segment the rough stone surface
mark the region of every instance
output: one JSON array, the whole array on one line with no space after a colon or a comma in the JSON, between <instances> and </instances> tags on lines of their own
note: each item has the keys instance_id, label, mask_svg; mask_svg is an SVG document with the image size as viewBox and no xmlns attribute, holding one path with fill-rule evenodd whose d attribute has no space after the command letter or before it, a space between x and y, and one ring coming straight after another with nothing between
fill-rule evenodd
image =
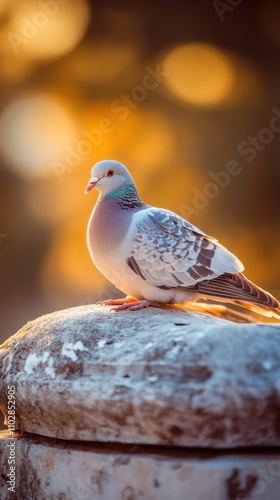
<instances>
[{"instance_id":1,"label":"rough stone surface","mask_svg":"<svg viewBox=\"0 0 280 500\"><path fill-rule=\"evenodd\" d=\"M63 439L177 446L227 448L249 446L280 446L280 326L267 324L238 324L201 314L178 310L160 310L152 308L135 312L114 312L107 307L97 306L82 306L44 316L31 322L2 345L0 352L0 401L3 412L7 414L7 385L15 385L17 429L36 434Z\"/></svg>"},{"instance_id":2,"label":"rough stone surface","mask_svg":"<svg viewBox=\"0 0 280 500\"><path fill-rule=\"evenodd\" d=\"M8 454L7 445L9 433L0 433L0 498L19 500L52 500L56 499L65 500L216 500L279 500L280 482L280 453L267 452L264 456L257 452L245 453L241 456L232 452L197 452L171 448L167 450L159 447L145 446L118 445L60 442L49 442L44 439L17 438L16 443L16 480L15 493L7 494Z\"/></svg>"}]
</instances>

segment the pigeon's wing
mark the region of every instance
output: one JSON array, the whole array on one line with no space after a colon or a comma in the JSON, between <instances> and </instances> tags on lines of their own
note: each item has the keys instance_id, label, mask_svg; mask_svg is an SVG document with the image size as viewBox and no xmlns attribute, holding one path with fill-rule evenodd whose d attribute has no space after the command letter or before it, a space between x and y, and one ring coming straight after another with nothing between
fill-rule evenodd
<instances>
[{"instance_id":1,"label":"pigeon's wing","mask_svg":"<svg viewBox=\"0 0 280 500\"><path fill-rule=\"evenodd\" d=\"M243 270L243 265L236 257L214 239L208 236L176 214L167 210L156 208L149 208L138 212L134 220L135 232L131 249L127 262L131 269L149 283L162 288L194 288L200 281L211 280L225 273L237 273Z\"/></svg>"}]
</instances>

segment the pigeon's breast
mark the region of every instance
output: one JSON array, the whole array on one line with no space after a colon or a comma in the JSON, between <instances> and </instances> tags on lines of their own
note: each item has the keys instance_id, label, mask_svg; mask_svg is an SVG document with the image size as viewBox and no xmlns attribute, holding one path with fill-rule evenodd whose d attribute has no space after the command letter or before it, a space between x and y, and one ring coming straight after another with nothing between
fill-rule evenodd
<instances>
[{"instance_id":1,"label":"pigeon's breast","mask_svg":"<svg viewBox=\"0 0 280 500\"><path fill-rule=\"evenodd\" d=\"M135 236L136 227L134 221L134 217L138 215L132 210L123 210L113 204L102 203L97 205L93 212L88 226L87 239L89 250L93 261L95 265L104 276L118 288L128 295L132 295L136 298L142 298L145 296L141 290L143 286L150 286L128 266L127 261L131 253L132 242Z\"/></svg>"},{"instance_id":2,"label":"pigeon's breast","mask_svg":"<svg viewBox=\"0 0 280 500\"><path fill-rule=\"evenodd\" d=\"M87 236L87 240L89 249L92 259L95 264L104 275L108 278L108 269L114 265L117 269L123 260L125 262L128 255L125 246L129 247L131 239L129 235L131 223L133 218L133 213L128 210L122 210L119 205L111 200L106 200L97 204L91 216L88 227ZM131 248L127 248L128 253Z\"/></svg>"}]
</instances>

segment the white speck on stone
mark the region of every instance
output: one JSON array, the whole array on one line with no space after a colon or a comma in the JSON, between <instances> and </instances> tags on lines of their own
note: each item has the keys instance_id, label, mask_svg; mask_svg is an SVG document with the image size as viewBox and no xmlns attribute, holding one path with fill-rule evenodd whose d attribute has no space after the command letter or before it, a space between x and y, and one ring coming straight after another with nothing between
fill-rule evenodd
<instances>
[{"instance_id":1,"label":"white speck on stone","mask_svg":"<svg viewBox=\"0 0 280 500\"><path fill-rule=\"evenodd\" d=\"M272 364L271 361L264 361L263 364L263 368L266 370L270 370L272 368Z\"/></svg>"},{"instance_id":2,"label":"white speck on stone","mask_svg":"<svg viewBox=\"0 0 280 500\"><path fill-rule=\"evenodd\" d=\"M122 347L124 344L125 343L121 341L119 342L115 342L115 347L118 348Z\"/></svg>"},{"instance_id":3,"label":"white speck on stone","mask_svg":"<svg viewBox=\"0 0 280 500\"><path fill-rule=\"evenodd\" d=\"M205 336L204 332L199 332L197 335L198 338L203 338Z\"/></svg>"},{"instance_id":4,"label":"white speck on stone","mask_svg":"<svg viewBox=\"0 0 280 500\"><path fill-rule=\"evenodd\" d=\"M103 348L106 343L106 339L101 339L103 340L98 341L97 345L99 348Z\"/></svg>"},{"instance_id":5,"label":"white speck on stone","mask_svg":"<svg viewBox=\"0 0 280 500\"><path fill-rule=\"evenodd\" d=\"M53 358L49 358L48 362L48 366L45 369L45 373L51 377L53 380L55 377L55 371L53 367Z\"/></svg>"},{"instance_id":6,"label":"white speck on stone","mask_svg":"<svg viewBox=\"0 0 280 500\"><path fill-rule=\"evenodd\" d=\"M66 356L73 360L71 361L75 361L78 359L77 355L75 351L80 351L80 352L84 351L88 351L88 348L87 348L83 345L81 341L78 341L73 344L73 343L64 344L62 348L62 355L65 356Z\"/></svg>"},{"instance_id":7,"label":"white speck on stone","mask_svg":"<svg viewBox=\"0 0 280 500\"><path fill-rule=\"evenodd\" d=\"M154 344L150 342L148 343L144 346L144 349L146 350L152 347L153 345Z\"/></svg>"},{"instance_id":8,"label":"white speck on stone","mask_svg":"<svg viewBox=\"0 0 280 500\"><path fill-rule=\"evenodd\" d=\"M40 363L44 363L48 360L49 356L49 354L46 350L41 356L34 353L30 353L27 358L25 362L24 371L25 371L30 374L33 373L34 368L36 368Z\"/></svg>"},{"instance_id":9,"label":"white speck on stone","mask_svg":"<svg viewBox=\"0 0 280 500\"><path fill-rule=\"evenodd\" d=\"M12 351L9 355L8 360L7 367L6 365L5 373L8 374L13 364L13 354ZM0 349L0 356L2 351L5 351L5 349Z\"/></svg>"}]
</instances>

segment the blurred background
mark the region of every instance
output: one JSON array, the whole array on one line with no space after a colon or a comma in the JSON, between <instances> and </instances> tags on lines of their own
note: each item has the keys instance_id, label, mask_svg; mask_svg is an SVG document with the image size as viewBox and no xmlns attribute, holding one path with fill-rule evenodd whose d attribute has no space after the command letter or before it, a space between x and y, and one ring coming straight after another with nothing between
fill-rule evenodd
<instances>
[{"instance_id":1,"label":"blurred background","mask_svg":"<svg viewBox=\"0 0 280 500\"><path fill-rule=\"evenodd\" d=\"M269 1L239 2L177 1L94 0L0 0L1 109L0 114L0 208L1 342L29 320L48 312L120 295L93 266L86 245L86 226L98 193L83 194L93 163L110 158L123 162L132 172L141 196L146 202L174 210L230 248L245 264L247 276L280 298L279 232L280 138L280 3Z\"/></svg>"}]
</instances>

